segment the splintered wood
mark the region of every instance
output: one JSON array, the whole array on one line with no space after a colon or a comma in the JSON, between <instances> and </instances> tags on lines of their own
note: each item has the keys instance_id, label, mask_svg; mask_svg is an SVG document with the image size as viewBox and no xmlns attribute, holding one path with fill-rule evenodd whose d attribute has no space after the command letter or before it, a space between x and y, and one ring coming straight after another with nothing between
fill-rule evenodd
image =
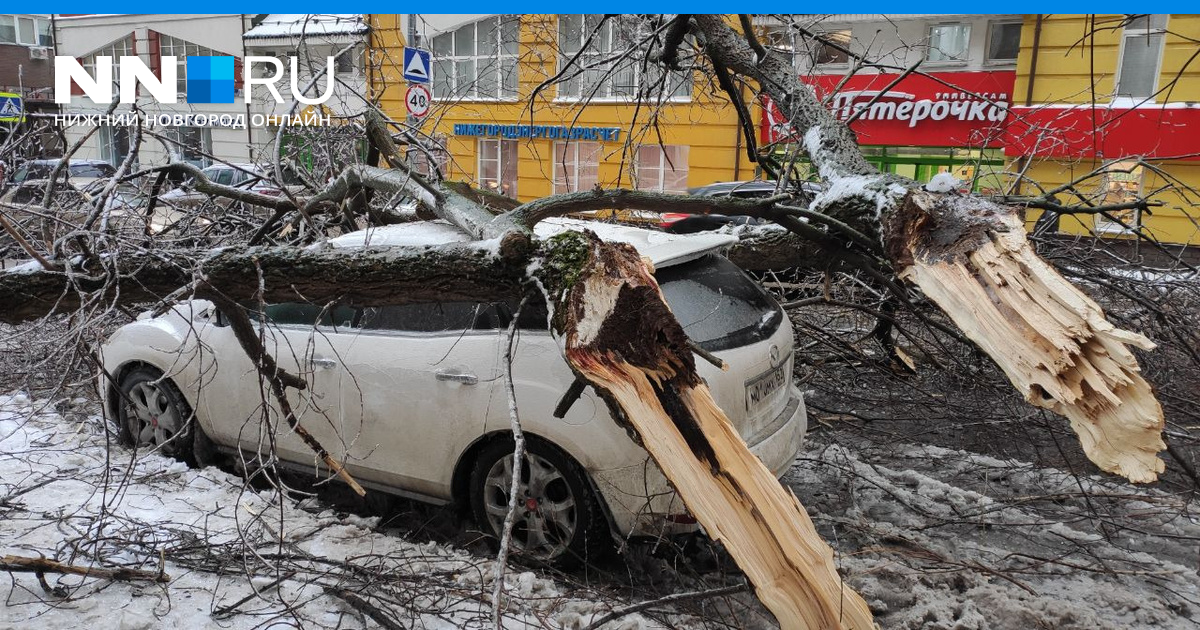
<instances>
[{"instance_id":1,"label":"splintered wood","mask_svg":"<svg viewBox=\"0 0 1200 630\"><path fill-rule=\"evenodd\" d=\"M1166 448L1161 436L1164 425L1163 411L1127 345L1148 349L1155 347L1145 336L1117 328L1107 321L1100 306L1059 275L1033 251L1015 214L989 218L999 229L989 230L989 238L979 243L968 253L940 257L935 249L913 248L911 264L899 275L914 284L950 316L954 323L1001 367L1011 382L1030 402L1067 417L1088 456L1098 467L1138 483L1155 482L1165 463L1156 455Z\"/></svg>"},{"instance_id":2,"label":"splintered wood","mask_svg":"<svg viewBox=\"0 0 1200 630\"><path fill-rule=\"evenodd\" d=\"M756 594L785 629L875 628L868 606L838 575L831 548L821 539L802 505L747 447L697 375L686 337L645 265L629 247L593 242L591 259L567 300L566 355L572 366L600 392L618 417L624 419L668 478L688 508L714 540L721 541L753 584Z\"/></svg>"}]
</instances>

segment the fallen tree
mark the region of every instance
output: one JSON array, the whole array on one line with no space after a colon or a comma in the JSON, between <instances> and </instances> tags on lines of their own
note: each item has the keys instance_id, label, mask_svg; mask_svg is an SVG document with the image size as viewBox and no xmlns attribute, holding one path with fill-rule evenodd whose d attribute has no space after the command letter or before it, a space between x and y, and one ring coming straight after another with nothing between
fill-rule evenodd
<instances>
[{"instance_id":1,"label":"fallen tree","mask_svg":"<svg viewBox=\"0 0 1200 630\"><path fill-rule=\"evenodd\" d=\"M804 206L799 191L753 202L725 199L696 200L672 195L621 190L572 193L529 202L496 215L479 203L486 195L473 195L408 170L379 116L367 116L366 133L391 168L351 165L301 209L281 204L250 241L258 243L285 214L345 203L366 189L411 196L426 214L450 222L477 241L470 245L365 250L357 253L290 247L232 247L213 252L154 252L53 260L55 267L0 274L1 320L12 323L92 305L154 301L170 296L214 296L226 301L287 299L298 294L313 302L351 301L384 304L451 299L505 299L539 287L556 314L555 330L565 341L565 356L581 380L594 387L672 482L686 505L713 538L722 541L751 581L759 598L788 628L871 628L873 621L864 601L840 581L830 548L821 541L803 507L746 449L696 374L690 346L644 263L630 249L578 235L540 241L531 234L537 220L584 210L619 208L749 215L772 220L784 229L754 233L743 255L754 258L754 238L772 244L771 260L809 261L815 269L836 265L860 270L906 305L920 297L900 283L906 280L944 311L961 331L993 359L1028 401L1068 416L1088 455L1099 467L1138 482L1153 481L1161 470L1163 413L1127 346L1150 347L1147 339L1109 324L1098 307L1036 256L1028 244L1014 208L969 196L924 191L917 182L877 172L861 155L849 130L830 115L784 59L756 44L752 31L737 31L721 16L677 16L671 32L695 35L724 85L730 71L758 84L778 104L828 188ZM272 383L279 401L287 378ZM242 344L251 355L262 359L262 349ZM684 46L682 34L670 44Z\"/></svg>"}]
</instances>

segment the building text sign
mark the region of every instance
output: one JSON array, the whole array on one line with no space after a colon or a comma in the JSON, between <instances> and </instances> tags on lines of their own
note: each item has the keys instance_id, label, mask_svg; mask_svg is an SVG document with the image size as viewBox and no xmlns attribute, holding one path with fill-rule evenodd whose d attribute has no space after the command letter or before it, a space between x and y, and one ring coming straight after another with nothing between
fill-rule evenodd
<instances>
[{"instance_id":1,"label":"building text sign","mask_svg":"<svg viewBox=\"0 0 1200 630\"><path fill-rule=\"evenodd\" d=\"M851 126L863 145L977 147L1002 146L1002 134L1010 105L1015 75L1013 71L952 72L908 76L897 82L898 74L858 74L839 87L843 75L819 75L802 78L816 90L818 98L826 99L834 89L839 90L828 99L831 109L840 121L854 120ZM770 100L765 102L761 136L764 143L780 141L792 135L788 123Z\"/></svg>"},{"instance_id":2,"label":"building text sign","mask_svg":"<svg viewBox=\"0 0 1200 630\"><path fill-rule=\"evenodd\" d=\"M537 138L567 140L587 140L618 141L621 129L617 127L582 127L555 125L534 125L475 123L460 123L453 126L453 135L468 136L481 136L511 138Z\"/></svg>"}]
</instances>

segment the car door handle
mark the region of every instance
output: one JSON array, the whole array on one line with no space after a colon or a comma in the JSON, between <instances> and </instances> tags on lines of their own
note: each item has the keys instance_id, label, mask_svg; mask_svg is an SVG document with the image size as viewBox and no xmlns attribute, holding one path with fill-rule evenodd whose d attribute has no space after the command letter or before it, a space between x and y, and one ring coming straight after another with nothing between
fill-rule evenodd
<instances>
[{"instance_id":1,"label":"car door handle","mask_svg":"<svg viewBox=\"0 0 1200 630\"><path fill-rule=\"evenodd\" d=\"M313 366L320 369L331 369L337 366L338 362L334 359L313 357L310 362Z\"/></svg>"},{"instance_id":2,"label":"car door handle","mask_svg":"<svg viewBox=\"0 0 1200 630\"><path fill-rule=\"evenodd\" d=\"M444 370L440 370L435 373L435 378L440 381L447 381L456 382L468 385L474 385L478 383L478 378L475 374L455 372Z\"/></svg>"}]
</instances>

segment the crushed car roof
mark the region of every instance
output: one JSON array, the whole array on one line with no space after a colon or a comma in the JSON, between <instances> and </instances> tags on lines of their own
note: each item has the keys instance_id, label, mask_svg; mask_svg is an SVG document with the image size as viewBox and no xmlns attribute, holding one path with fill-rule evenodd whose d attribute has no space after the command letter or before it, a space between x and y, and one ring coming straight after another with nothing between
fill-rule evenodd
<instances>
[{"instance_id":1,"label":"crushed car roof","mask_svg":"<svg viewBox=\"0 0 1200 630\"><path fill-rule=\"evenodd\" d=\"M682 263L730 245L738 240L731 234L712 233L679 235L629 226L565 218L551 218L538 223L534 231L537 236L545 238L567 231L591 230L603 241L629 243L643 256L649 258L656 267L663 267ZM330 245L340 248L354 248L368 246L415 246L470 242L470 237L451 224L441 221L426 221L387 226L350 233L329 240Z\"/></svg>"}]
</instances>

